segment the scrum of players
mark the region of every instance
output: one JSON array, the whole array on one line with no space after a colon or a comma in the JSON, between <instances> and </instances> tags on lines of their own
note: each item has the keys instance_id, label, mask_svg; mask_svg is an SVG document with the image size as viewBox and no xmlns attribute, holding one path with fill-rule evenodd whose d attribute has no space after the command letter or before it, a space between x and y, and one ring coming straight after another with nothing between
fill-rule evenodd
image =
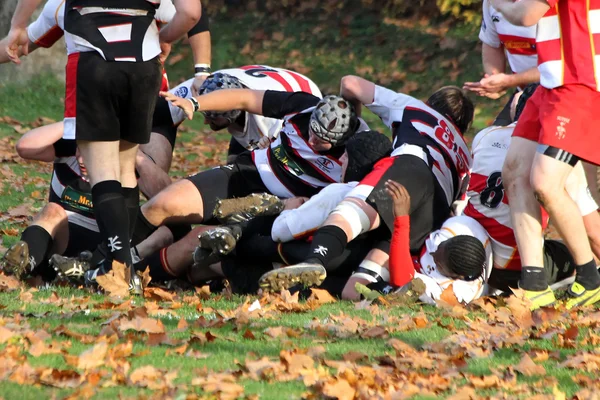
<instances>
[{"instance_id":1,"label":"scrum of players","mask_svg":"<svg viewBox=\"0 0 600 400\"><path fill-rule=\"evenodd\" d=\"M278 67L250 65L210 71L210 41L206 17L189 34L196 65L196 76L168 91L167 77L156 100L150 142L139 149L136 164L139 188L149 201L139 207L135 223L130 228L133 268L139 273L149 268L153 283L183 280L193 285L218 284L226 279L236 294L320 286L342 299L359 300L364 287L383 293L407 292L420 280L419 301L436 305L447 291L465 304L483 296L511 294L511 288L523 288L534 308L555 303L554 289L565 289L567 307L587 305L600 300L600 280L583 267L582 256L573 257L568 231L559 229L565 240L543 240L542 236L523 237L520 225L528 223L522 205L520 180L529 182L531 165L516 166L515 159L537 156L534 149L528 156L511 144L522 118L531 119L529 102L539 102L540 82L550 72L538 67L539 29L529 21L517 21L506 0L484 0L481 32L484 76L480 81L439 88L424 102L356 76L341 77L341 93L325 96L308 76ZM21 158L54 163L49 201L2 258L3 270L23 279L36 275L48 283L58 279L91 286L112 268L110 253L118 243L103 243L95 217L84 161L73 140L65 139L65 123L60 122L28 131L17 143L16 149ZM179 125L199 111L212 131L226 130L232 135L226 163L173 182L168 175ZM566 150L561 164L570 166L559 188L577 207L593 255L600 257L600 218L585 175L596 168ZM27 29L31 50L54 45L64 32L60 0L48 0L40 16ZM470 148L463 136L470 128L475 108L466 92L495 99L510 91L512 95L492 125L477 133ZM360 114L364 106L379 117L394 139L370 129ZM163 0L155 17L159 23L167 23L174 14L171 2ZM537 203L532 207L542 229L554 213ZM531 246L541 255L537 270L532 270ZM540 272L542 285L531 284L530 272ZM543 24L552 8L540 16ZM595 179L588 183L597 194ZM0 63L9 59L0 53Z\"/></svg>"}]
</instances>

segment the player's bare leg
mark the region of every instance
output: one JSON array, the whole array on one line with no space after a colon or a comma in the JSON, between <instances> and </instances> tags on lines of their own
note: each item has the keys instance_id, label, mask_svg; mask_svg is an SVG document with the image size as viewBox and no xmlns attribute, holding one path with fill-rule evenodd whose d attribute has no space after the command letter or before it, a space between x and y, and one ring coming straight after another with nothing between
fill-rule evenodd
<instances>
[{"instance_id":1,"label":"player's bare leg","mask_svg":"<svg viewBox=\"0 0 600 400\"><path fill-rule=\"evenodd\" d=\"M306 286L320 285L327 276L325 265L334 258L341 255L347 243L356 238L359 234L376 229L380 224L380 219L376 210L361 199L349 197L343 200L329 216L323 225L314 236L308 259L303 263L267 272L259 279L259 286L265 290L279 291L301 283Z\"/></svg>"},{"instance_id":2,"label":"player's bare leg","mask_svg":"<svg viewBox=\"0 0 600 400\"><path fill-rule=\"evenodd\" d=\"M360 294L356 289L356 284L359 283L363 285L367 285L377 281L377 279L370 275L358 272L350 276L342 292L342 299L355 301L360 299ZM364 268L372 265L377 267L380 269L385 269L387 273L388 266L389 254L379 249L375 248L370 251L361 265Z\"/></svg>"},{"instance_id":3,"label":"player's bare leg","mask_svg":"<svg viewBox=\"0 0 600 400\"><path fill-rule=\"evenodd\" d=\"M588 186L593 197L596 202L600 204L600 195L598 183L598 166L587 162L583 162L583 167L587 181Z\"/></svg>"},{"instance_id":4,"label":"player's bare leg","mask_svg":"<svg viewBox=\"0 0 600 400\"><path fill-rule=\"evenodd\" d=\"M537 143L523 138L513 137L505 160L502 172L503 185L510 205L510 211L516 240L523 266L520 284L522 288L526 290L526 295L531 299L533 308L545 306L554 303L556 299L553 293L549 288L543 269L543 252L542 243L543 237L540 205L535 196L530 180L530 173L537 147Z\"/></svg>"},{"instance_id":5,"label":"player's bare leg","mask_svg":"<svg viewBox=\"0 0 600 400\"><path fill-rule=\"evenodd\" d=\"M149 143L140 145L136 160L136 169L140 176L138 183L140 190L147 198L151 198L172 183L172 181L168 174L172 160L172 148L170 142L162 135L156 133L152 133Z\"/></svg>"},{"instance_id":6,"label":"player's bare leg","mask_svg":"<svg viewBox=\"0 0 600 400\"><path fill-rule=\"evenodd\" d=\"M548 212L574 259L576 266L576 280L569 290L573 298L566 302L568 308L595 303L600 300L600 278L584 225L582 217L576 204L564 189L567 179L573 168L571 165L544 154L536 153L531 174L531 183L540 202Z\"/></svg>"}]
</instances>

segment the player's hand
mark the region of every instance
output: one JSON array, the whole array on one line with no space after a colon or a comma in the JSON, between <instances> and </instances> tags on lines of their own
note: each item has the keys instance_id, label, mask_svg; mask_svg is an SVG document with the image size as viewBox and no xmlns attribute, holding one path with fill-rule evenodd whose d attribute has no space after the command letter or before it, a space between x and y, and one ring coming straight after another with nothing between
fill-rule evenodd
<instances>
[{"instance_id":1,"label":"player's hand","mask_svg":"<svg viewBox=\"0 0 600 400\"><path fill-rule=\"evenodd\" d=\"M393 200L394 212L395 217L404 216L409 214L410 208L410 196L408 192L404 186L392 180L388 180L385 184L386 190L392 199Z\"/></svg>"},{"instance_id":2,"label":"player's hand","mask_svg":"<svg viewBox=\"0 0 600 400\"><path fill-rule=\"evenodd\" d=\"M183 110L189 120L193 119L194 110L194 106L190 100L176 96L169 92L162 92L162 90L159 94L168 101L175 106Z\"/></svg>"},{"instance_id":3,"label":"player's hand","mask_svg":"<svg viewBox=\"0 0 600 400\"><path fill-rule=\"evenodd\" d=\"M258 142L257 145L259 149L263 149L268 148L271 144L271 140L270 138L265 136L266 137L261 137Z\"/></svg>"},{"instance_id":4,"label":"player's hand","mask_svg":"<svg viewBox=\"0 0 600 400\"><path fill-rule=\"evenodd\" d=\"M172 47L173 46L169 43L165 43L161 42L160 44L161 52L159 55L159 60L163 66L165 64L166 60L170 54Z\"/></svg>"},{"instance_id":5,"label":"player's hand","mask_svg":"<svg viewBox=\"0 0 600 400\"><path fill-rule=\"evenodd\" d=\"M483 78L478 82L465 82L463 89L476 93L480 96L493 99L497 99L504 95L511 84L509 75L502 73L496 74L485 74Z\"/></svg>"},{"instance_id":6,"label":"player's hand","mask_svg":"<svg viewBox=\"0 0 600 400\"><path fill-rule=\"evenodd\" d=\"M199 94L199 90L201 86L204 82L207 79L208 75L205 75L201 76L196 76L192 85L192 92L193 96L198 96Z\"/></svg>"},{"instance_id":7,"label":"player's hand","mask_svg":"<svg viewBox=\"0 0 600 400\"><path fill-rule=\"evenodd\" d=\"M307 201L310 200L306 197L292 197L294 198L285 199L283 200L284 206L284 210L290 210L298 208Z\"/></svg>"},{"instance_id":8,"label":"player's hand","mask_svg":"<svg viewBox=\"0 0 600 400\"><path fill-rule=\"evenodd\" d=\"M9 33L6 39L6 46L5 51L8 56L10 61L16 64L20 64L21 62L20 57L19 59L20 54L27 56L29 52L28 46L29 40L26 29L24 28L12 28Z\"/></svg>"}]
</instances>

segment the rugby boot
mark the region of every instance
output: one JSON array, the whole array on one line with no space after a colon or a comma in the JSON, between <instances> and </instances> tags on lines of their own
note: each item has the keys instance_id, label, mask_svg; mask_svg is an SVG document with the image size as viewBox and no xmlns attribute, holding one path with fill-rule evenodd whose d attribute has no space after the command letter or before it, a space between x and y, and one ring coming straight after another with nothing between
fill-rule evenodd
<instances>
[{"instance_id":1,"label":"rugby boot","mask_svg":"<svg viewBox=\"0 0 600 400\"><path fill-rule=\"evenodd\" d=\"M23 241L19 241L10 247L5 253L1 261L2 268L6 273L14 275L17 279L22 280L29 274L32 272L33 268L30 262L29 249L28 244Z\"/></svg>"},{"instance_id":2,"label":"rugby boot","mask_svg":"<svg viewBox=\"0 0 600 400\"><path fill-rule=\"evenodd\" d=\"M136 296L143 296L144 290L143 282L141 276L137 273L133 267L126 267L126 279L129 274L129 291L131 295Z\"/></svg>"},{"instance_id":3,"label":"rugby boot","mask_svg":"<svg viewBox=\"0 0 600 400\"><path fill-rule=\"evenodd\" d=\"M524 297L531 302L530 308L532 311L539 308L544 307L551 306L556 303L556 298L553 290L548 286L545 290L541 291L524 290Z\"/></svg>"},{"instance_id":4,"label":"rugby boot","mask_svg":"<svg viewBox=\"0 0 600 400\"><path fill-rule=\"evenodd\" d=\"M50 258L50 265L56 272L59 279L63 279L65 278L76 283L81 283L84 278L85 273L91 269L90 261L92 257L92 253L89 251L82 251L78 257L66 257L56 254Z\"/></svg>"},{"instance_id":5,"label":"rugby boot","mask_svg":"<svg viewBox=\"0 0 600 400\"><path fill-rule=\"evenodd\" d=\"M276 196L266 193L256 193L245 197L240 198L226 199L219 200L214 210L213 215L220 221L224 223L235 223L244 222L259 216L269 216L278 215L284 208L283 202Z\"/></svg>"},{"instance_id":6,"label":"rugby boot","mask_svg":"<svg viewBox=\"0 0 600 400\"><path fill-rule=\"evenodd\" d=\"M325 268L321 265L316 263L301 263L295 265L281 268L270 271L262 275L259 280L259 286L264 290L278 292L285 289L289 289L294 286L299 284L307 287L314 286L319 286L325 279L327 275Z\"/></svg>"},{"instance_id":7,"label":"rugby boot","mask_svg":"<svg viewBox=\"0 0 600 400\"><path fill-rule=\"evenodd\" d=\"M571 309L575 307L580 307L594 304L600 300L600 287L593 289L587 289L582 285L575 281L570 287L567 292L569 297L565 302L566 308Z\"/></svg>"},{"instance_id":8,"label":"rugby boot","mask_svg":"<svg viewBox=\"0 0 600 400\"><path fill-rule=\"evenodd\" d=\"M241 228L237 225L231 225L227 226L220 226L210 230L202 232L198 237L200 243L200 247L204 249L210 249L212 253L224 256L230 253L235 247L242 234Z\"/></svg>"}]
</instances>

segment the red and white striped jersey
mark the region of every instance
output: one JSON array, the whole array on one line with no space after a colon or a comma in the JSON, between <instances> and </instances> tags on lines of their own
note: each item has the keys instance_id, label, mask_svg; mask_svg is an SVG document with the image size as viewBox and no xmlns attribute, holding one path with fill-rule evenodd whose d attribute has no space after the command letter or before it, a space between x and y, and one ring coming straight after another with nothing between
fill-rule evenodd
<instances>
[{"instance_id":1,"label":"red and white striped jersey","mask_svg":"<svg viewBox=\"0 0 600 400\"><path fill-rule=\"evenodd\" d=\"M309 78L296 72L284 69L261 65L253 65L215 71L237 77L246 88L256 90L269 90L293 92L303 91L312 94L319 98L323 97L317 85ZM257 142L263 137L274 138L280 131L284 122L280 119L276 119L254 114L246 113L245 124L243 132L229 130L233 137L245 148L251 150L256 149ZM190 79L174 88L170 91L179 97L188 98L193 96L191 88L195 79ZM169 103L171 115L174 124L178 125L186 119L185 112Z\"/></svg>"},{"instance_id":2,"label":"red and white striped jersey","mask_svg":"<svg viewBox=\"0 0 600 400\"><path fill-rule=\"evenodd\" d=\"M549 89L565 85L578 84L587 86L600 92L600 0L546 0L551 7L538 23L537 36L538 60L541 77L541 85Z\"/></svg>"},{"instance_id":3,"label":"red and white striped jersey","mask_svg":"<svg viewBox=\"0 0 600 400\"><path fill-rule=\"evenodd\" d=\"M487 280L490 274L492 265L492 250L489 237L484 228L475 220L466 216L458 216L447 219L440 229L431 233L426 240L419 257L414 261L416 273L414 277L422 280L426 288L424 294L419 297L421 301L431 304L436 304L445 289L452 285L452 289L458 301L462 303L468 303L487 293ZM467 281L448 278L439 272L432 254L436 251L441 243L457 235L466 235L475 237L483 244L487 258L486 269L483 276L473 281Z\"/></svg>"},{"instance_id":4,"label":"red and white striped jersey","mask_svg":"<svg viewBox=\"0 0 600 400\"><path fill-rule=\"evenodd\" d=\"M381 118L382 122L392 130L394 139L392 156L408 154L421 158L430 168L446 196L449 206L463 194L465 178L467 178L472 161L469 149L460 131L450 120L419 100L410 96L376 85L373 103L367 106L370 110Z\"/></svg>"},{"instance_id":5,"label":"red and white striped jersey","mask_svg":"<svg viewBox=\"0 0 600 400\"><path fill-rule=\"evenodd\" d=\"M473 162L468 190L469 201L464 213L478 221L486 230L492 240L493 259L495 268L514 270L521 270L521 262L513 229L508 201L502 182L501 172L516 123L504 127L492 126L485 129L477 134L472 144ZM575 191L569 194L577 203L582 215L586 215L599 208L587 190L587 184L583 178ZM548 217L542 208L543 222L543 227L547 227Z\"/></svg>"},{"instance_id":6,"label":"red and white striped jersey","mask_svg":"<svg viewBox=\"0 0 600 400\"><path fill-rule=\"evenodd\" d=\"M526 27L513 25L505 19L503 15L492 7L489 0L483 0L483 15L479 38L482 42L492 47L497 48L503 45L511 70L515 73L519 73L536 67L538 62L536 46L536 26Z\"/></svg>"}]
</instances>

